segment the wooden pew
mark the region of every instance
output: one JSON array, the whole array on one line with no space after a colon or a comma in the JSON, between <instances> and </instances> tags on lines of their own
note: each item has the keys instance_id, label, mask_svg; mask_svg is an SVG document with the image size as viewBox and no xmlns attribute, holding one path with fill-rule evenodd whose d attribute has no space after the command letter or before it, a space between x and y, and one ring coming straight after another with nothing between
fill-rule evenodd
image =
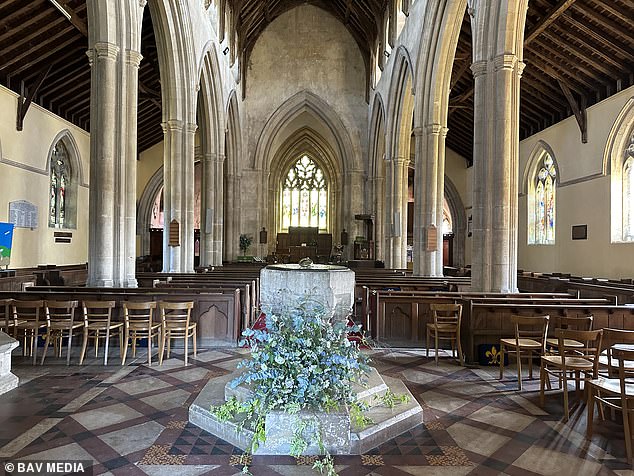
<instances>
[{"instance_id":1,"label":"wooden pew","mask_svg":"<svg viewBox=\"0 0 634 476\"><path fill-rule=\"evenodd\" d=\"M41 287L22 292L14 292L0 291L0 299L45 300L115 300L118 304L114 317L122 320L121 302L128 300L143 300L194 301L194 307L191 318L199 325L198 337L200 346L235 346L238 340L242 330L240 297L241 293L240 289L226 289L219 292L210 292L206 289L178 288L161 289L147 288L53 288Z\"/></svg>"},{"instance_id":2,"label":"wooden pew","mask_svg":"<svg viewBox=\"0 0 634 476\"><path fill-rule=\"evenodd\" d=\"M471 302L463 301L464 310L463 317L463 346L468 362L474 362L478 345L486 343L499 343L500 337L511 337L514 332L510 319L511 314L526 315L550 315L549 334L554 337L554 329L558 328L558 317L571 317L587 315L594 315L593 328L598 329L609 327L620 329L634 330L634 306L622 306L599 304L594 300L579 299L577 302L570 300L566 302L559 302L555 300L551 303L517 303Z\"/></svg>"}]
</instances>

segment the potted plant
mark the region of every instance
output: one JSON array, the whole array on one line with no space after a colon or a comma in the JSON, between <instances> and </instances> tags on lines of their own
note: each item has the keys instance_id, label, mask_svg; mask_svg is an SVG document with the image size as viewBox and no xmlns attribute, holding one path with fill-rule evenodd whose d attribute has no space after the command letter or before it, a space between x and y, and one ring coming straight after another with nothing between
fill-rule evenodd
<instances>
[{"instance_id":1,"label":"potted plant","mask_svg":"<svg viewBox=\"0 0 634 476\"><path fill-rule=\"evenodd\" d=\"M238 257L238 261L244 261L249 262L253 259L251 256L247 256L246 254L252 242L252 237L246 234L241 234L239 238L239 247L242 252L242 256Z\"/></svg>"}]
</instances>

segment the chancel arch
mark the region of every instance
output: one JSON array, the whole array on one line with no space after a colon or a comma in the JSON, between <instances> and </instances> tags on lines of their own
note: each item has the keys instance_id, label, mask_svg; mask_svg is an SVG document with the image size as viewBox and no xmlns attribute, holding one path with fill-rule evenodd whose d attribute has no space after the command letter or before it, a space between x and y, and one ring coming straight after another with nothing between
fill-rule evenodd
<instances>
[{"instance_id":1,"label":"chancel arch","mask_svg":"<svg viewBox=\"0 0 634 476\"><path fill-rule=\"evenodd\" d=\"M350 173L361 169L359 159L352 146L352 142L342 121L332 107L319 97L309 91L302 91L286 101L269 117L259 137L254 159L254 169L262 172L262 180L263 200L260 200L260 227L268 226L272 230L278 230L282 178L288 173L289 167L305 153L319 164L330 184L328 189L330 216L328 223L329 232L333 234L333 241L342 230L342 223L352 217L350 189L346 185Z\"/></svg>"},{"instance_id":2,"label":"chancel arch","mask_svg":"<svg viewBox=\"0 0 634 476\"><path fill-rule=\"evenodd\" d=\"M608 136L604 156L603 167L605 172L610 173L611 213L611 243L628 242L634 242L634 97L631 97L626 103L617 117Z\"/></svg>"}]
</instances>

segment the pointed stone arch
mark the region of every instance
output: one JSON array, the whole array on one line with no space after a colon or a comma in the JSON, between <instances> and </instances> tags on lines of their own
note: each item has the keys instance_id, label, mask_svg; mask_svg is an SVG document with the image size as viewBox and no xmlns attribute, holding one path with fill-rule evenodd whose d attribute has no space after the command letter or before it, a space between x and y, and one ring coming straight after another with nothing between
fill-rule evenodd
<instances>
[{"instance_id":1,"label":"pointed stone arch","mask_svg":"<svg viewBox=\"0 0 634 476\"><path fill-rule=\"evenodd\" d=\"M200 67L200 85L197 120L200 142L200 159L202 164L201 223L200 266L221 266L223 258L224 185L225 142L224 138L225 122L221 85L219 81L220 73L215 45L210 41L205 47L205 52Z\"/></svg>"},{"instance_id":2,"label":"pointed stone arch","mask_svg":"<svg viewBox=\"0 0 634 476\"><path fill-rule=\"evenodd\" d=\"M414 262L414 274L418 275L439 276L443 274L442 234L438 233L436 251L430 251L427 246L426 231L432 225L438 227L442 226L443 208L443 193L446 189L445 182L445 141L447 130L447 117L451 76L458 39L465 11L467 7L467 0L458 0L454 2L443 0L431 0L428 5L423 21L422 31L426 32L419 45L417 56L417 75L414 118L415 146L415 203L413 248Z\"/></svg>"},{"instance_id":3,"label":"pointed stone arch","mask_svg":"<svg viewBox=\"0 0 634 476\"><path fill-rule=\"evenodd\" d=\"M381 95L377 93L374 99L369 132L369 158L367 169L366 202L369 208L368 212L374 215L375 233L375 251L374 255L377 260L384 260L385 236L385 222L389 223L385 216L386 176L386 117L385 106Z\"/></svg>"},{"instance_id":4,"label":"pointed stone arch","mask_svg":"<svg viewBox=\"0 0 634 476\"><path fill-rule=\"evenodd\" d=\"M466 210L459 193L456 187L449 177L445 176L444 185L444 196L449 207L452 219L454 237L453 241L454 245L453 252L454 267L464 267L465 263L467 224Z\"/></svg>"},{"instance_id":5,"label":"pointed stone arch","mask_svg":"<svg viewBox=\"0 0 634 476\"><path fill-rule=\"evenodd\" d=\"M603 172L610 175L611 213L611 243L632 242L625 236L624 217L626 213L623 201L624 194L623 185L623 175L625 162L630 157L625 153L634 140L634 97L630 97L627 101L616 118L608 135L603 160Z\"/></svg>"},{"instance_id":6,"label":"pointed stone arch","mask_svg":"<svg viewBox=\"0 0 634 476\"><path fill-rule=\"evenodd\" d=\"M314 130L308 127L304 127L295 132L278 148L272 161L271 168L268 174L268 181L267 188L268 192L267 203L272 204L273 212L267 213L268 217L267 224L270 230L280 231L281 225L281 198L282 184L289 169L302 155L307 155L316 162L323 172L328 184L329 206L328 228L330 232L339 229L342 222L342 214L343 206L341 198L344 185L336 152L324 137Z\"/></svg>"},{"instance_id":7,"label":"pointed stone arch","mask_svg":"<svg viewBox=\"0 0 634 476\"><path fill-rule=\"evenodd\" d=\"M139 198L137 205L137 213L136 218L137 234L140 238L140 256L146 256L150 254L150 227L152 219L152 209L154 202L164 183L164 171L162 165L151 177L148 181Z\"/></svg>"},{"instance_id":8,"label":"pointed stone arch","mask_svg":"<svg viewBox=\"0 0 634 476\"><path fill-rule=\"evenodd\" d=\"M261 179L258 192L260 206L258 211L259 217L258 227L266 226L276 227L277 208L279 201L274 192L279 189L279 184L269 178L281 170L279 161L285 158L284 154L299 147L312 147L322 155L321 160L327 162L335 186L331 188L331 218L329 228L333 236L338 236L344 223L352 223L353 197L352 193L353 183L360 183L364 167L358 154L354 148L346 126L331 106L318 96L305 90L294 95L277 108L270 116L260 133L253 160L254 170L260 173Z\"/></svg>"},{"instance_id":9,"label":"pointed stone arch","mask_svg":"<svg viewBox=\"0 0 634 476\"><path fill-rule=\"evenodd\" d=\"M283 126L290 123L301 114L307 112L312 115L325 125L334 138L336 145L335 149L340 162L342 174L346 174L349 170L357 170L361 168L358 157L354 152L351 139L343 122L331 106L318 96L305 90L299 92L284 102L268 119L259 137L253 161L253 169L258 170L270 170L270 164L274 154L273 147L279 131Z\"/></svg>"},{"instance_id":10,"label":"pointed stone arch","mask_svg":"<svg viewBox=\"0 0 634 476\"><path fill-rule=\"evenodd\" d=\"M386 239L386 245L385 250L387 266L395 268L405 268L407 264L407 195L408 169L410 158L411 135L413 130L414 96L414 84L413 69L406 49L398 47L392 74L388 101L386 157L388 163L386 203L386 225L391 224L390 237Z\"/></svg>"},{"instance_id":11,"label":"pointed stone arch","mask_svg":"<svg viewBox=\"0 0 634 476\"><path fill-rule=\"evenodd\" d=\"M240 161L243 156L242 151L242 135L237 94L234 89L230 94L227 102L226 109L225 150L226 157L224 168L224 233L223 252L225 260L231 261L238 256L238 236L241 231L240 214L240 207L241 199L240 195L241 167Z\"/></svg>"}]
</instances>

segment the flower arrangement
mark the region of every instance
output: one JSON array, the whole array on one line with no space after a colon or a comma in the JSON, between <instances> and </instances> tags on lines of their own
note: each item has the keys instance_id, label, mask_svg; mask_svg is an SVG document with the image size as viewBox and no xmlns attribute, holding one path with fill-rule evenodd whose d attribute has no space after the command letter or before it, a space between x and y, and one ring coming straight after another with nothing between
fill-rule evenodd
<instances>
[{"instance_id":1,"label":"flower arrangement","mask_svg":"<svg viewBox=\"0 0 634 476\"><path fill-rule=\"evenodd\" d=\"M247 370L233 382L234 387L242 383L252 384L255 397L268 409L287 410L299 407L327 411L338 405L353 404L355 397L352 391L352 381L360 381L369 369L367 357L359 351L358 346L348 341L347 332L360 330L348 327L344 321L333 324L323 305L304 300L294 307L288 307L266 313L266 331L247 329L242 335L252 343L250 359L245 360L238 366Z\"/></svg>"},{"instance_id":2,"label":"flower arrangement","mask_svg":"<svg viewBox=\"0 0 634 476\"><path fill-rule=\"evenodd\" d=\"M242 252L245 256L252 242L252 237L246 234L241 234L239 238L239 247Z\"/></svg>"},{"instance_id":3,"label":"flower arrangement","mask_svg":"<svg viewBox=\"0 0 634 476\"><path fill-rule=\"evenodd\" d=\"M277 409L292 414L305 410L331 412L341 408L348 408L352 419L367 424L371 422L362 416L363 405L357 402L352 382L362 382L369 369L368 359L359 349L358 345L347 339L347 332L360 330L348 326L343 322L332 323L331 314L320 304L305 299L294 305L287 304L275 309L265 309L266 319L266 330L247 329L243 333L244 340L241 345L250 344L252 354L238 365L245 371L229 385L235 387L244 383L252 389L252 397L247 402L238 402L235 398L212 410L219 420L224 421L236 418L254 432L253 441L249 452L253 453L265 439L265 418L267 413ZM316 462L314 468L325 474L335 474L333 461L321 442L319 420L298 429L291 445L291 454L298 457L307 448L310 440L317 443L325 458ZM313 436L306 437L308 428ZM242 471L248 472L246 465Z\"/></svg>"}]
</instances>

